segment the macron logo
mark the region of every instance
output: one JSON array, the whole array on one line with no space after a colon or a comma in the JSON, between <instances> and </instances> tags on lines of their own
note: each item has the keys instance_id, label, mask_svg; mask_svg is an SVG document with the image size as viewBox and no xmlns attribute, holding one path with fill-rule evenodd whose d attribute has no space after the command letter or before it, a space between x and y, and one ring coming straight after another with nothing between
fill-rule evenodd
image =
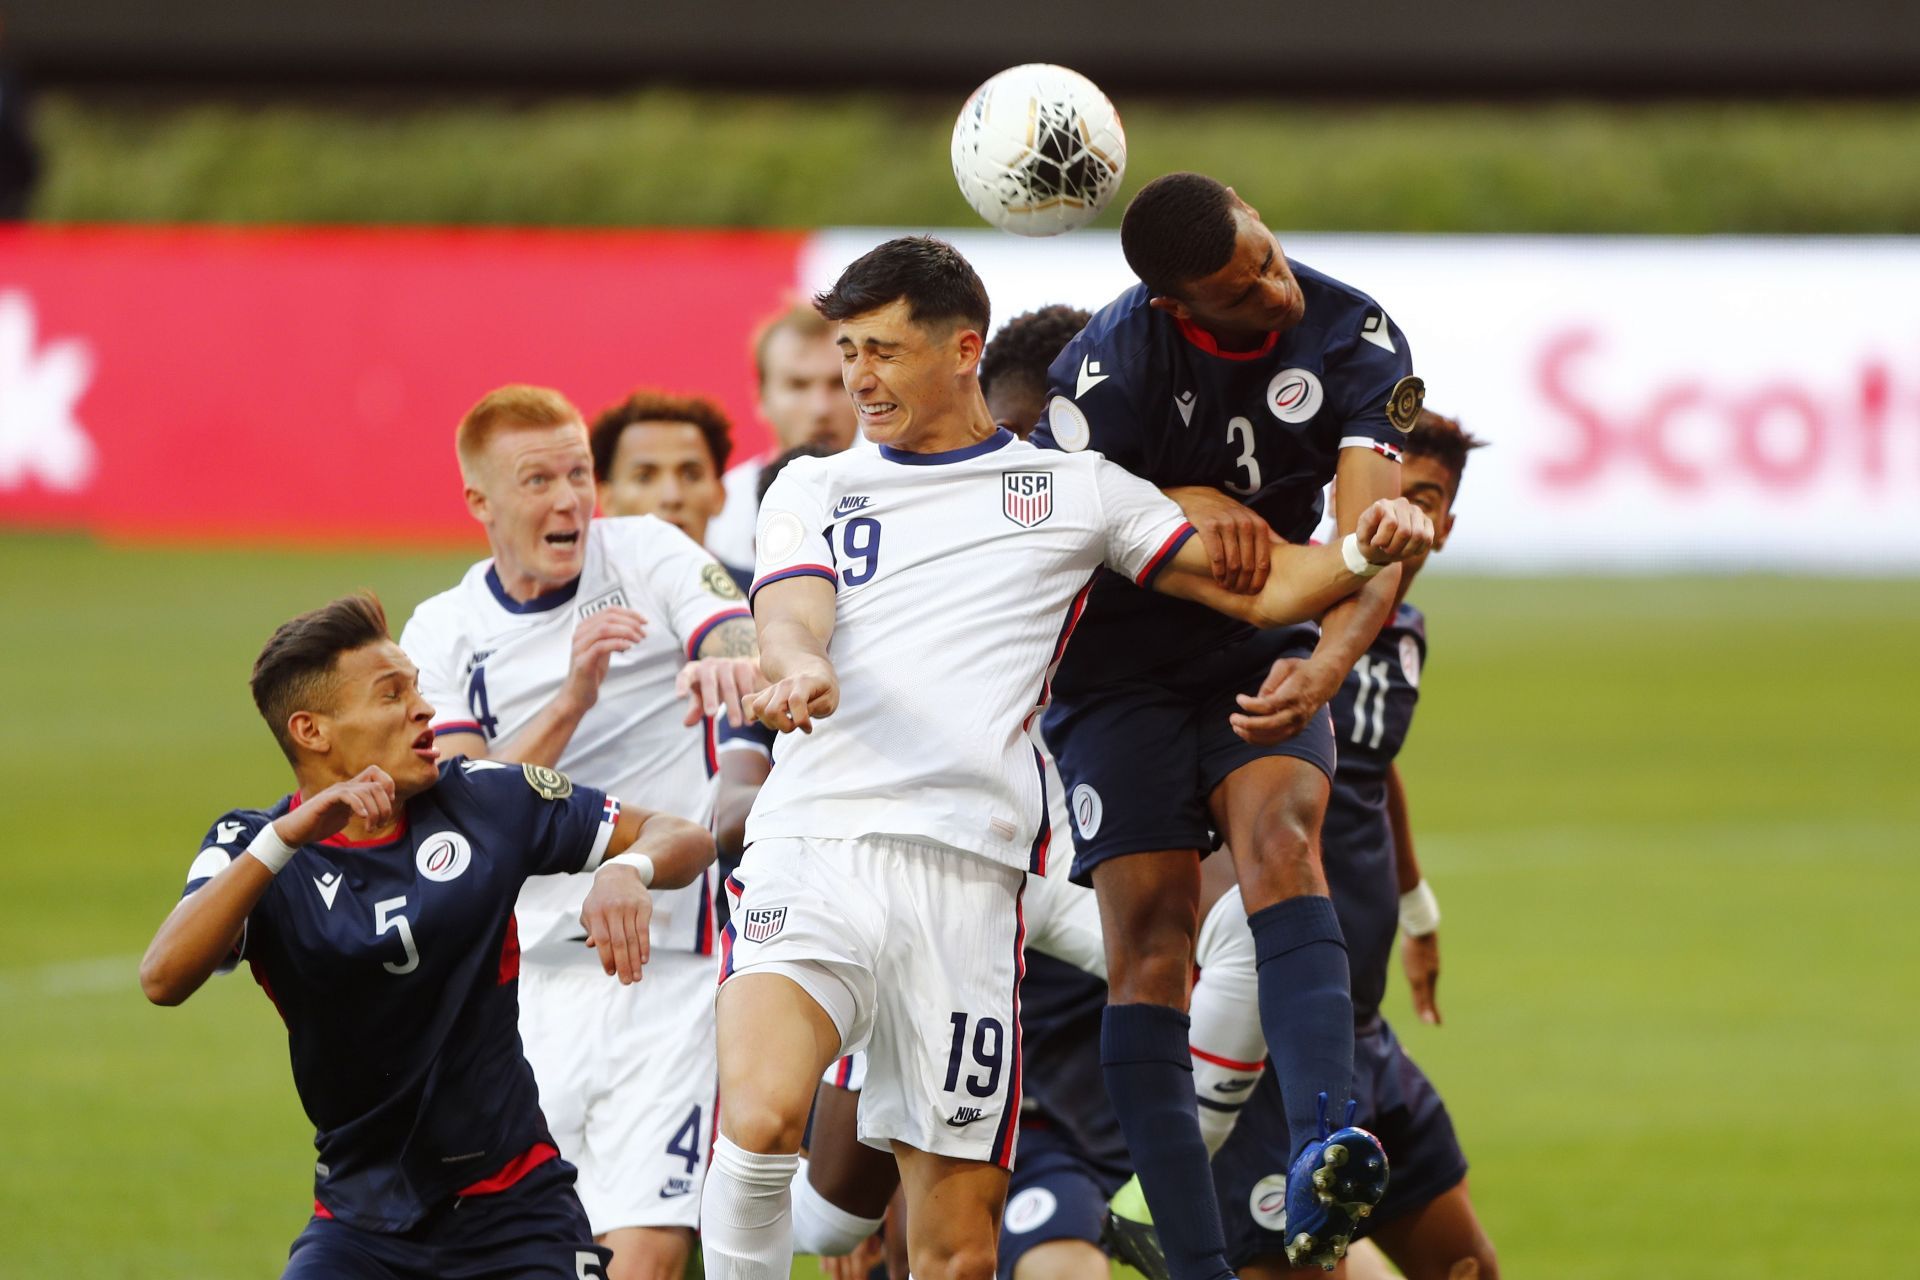
<instances>
[{"instance_id":1,"label":"macron logo","mask_svg":"<svg viewBox=\"0 0 1920 1280\"><path fill-rule=\"evenodd\" d=\"M1385 318L1384 313L1371 313L1363 321L1360 332L1362 339L1392 354L1398 354Z\"/></svg>"},{"instance_id":2,"label":"macron logo","mask_svg":"<svg viewBox=\"0 0 1920 1280\"><path fill-rule=\"evenodd\" d=\"M871 498L866 496L846 496L840 500L834 511L834 518L839 518L870 507Z\"/></svg>"},{"instance_id":3,"label":"macron logo","mask_svg":"<svg viewBox=\"0 0 1920 1280\"><path fill-rule=\"evenodd\" d=\"M222 821L217 824L216 831L216 843L221 844L229 844L236 840L244 833L245 827L242 822Z\"/></svg>"},{"instance_id":4,"label":"macron logo","mask_svg":"<svg viewBox=\"0 0 1920 1280\"><path fill-rule=\"evenodd\" d=\"M323 875L314 877L314 881L327 908L331 911L341 880L341 875L337 872L330 872Z\"/></svg>"},{"instance_id":5,"label":"macron logo","mask_svg":"<svg viewBox=\"0 0 1920 1280\"><path fill-rule=\"evenodd\" d=\"M1102 373L1100 363L1084 355L1077 375L1075 400L1082 398L1093 388L1111 376Z\"/></svg>"}]
</instances>

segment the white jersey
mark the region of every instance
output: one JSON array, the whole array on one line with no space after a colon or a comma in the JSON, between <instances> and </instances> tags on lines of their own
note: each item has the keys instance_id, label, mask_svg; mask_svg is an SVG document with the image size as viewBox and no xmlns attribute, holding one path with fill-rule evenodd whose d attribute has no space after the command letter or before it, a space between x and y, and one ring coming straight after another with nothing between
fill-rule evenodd
<instances>
[{"instance_id":1,"label":"white jersey","mask_svg":"<svg viewBox=\"0 0 1920 1280\"><path fill-rule=\"evenodd\" d=\"M755 519L758 501L757 488L768 456L762 455L745 460L728 469L721 478L726 500L720 512L710 521L706 531L707 548L725 565L745 567L753 564Z\"/></svg>"},{"instance_id":2,"label":"white jersey","mask_svg":"<svg viewBox=\"0 0 1920 1280\"><path fill-rule=\"evenodd\" d=\"M826 578L838 589L829 651L840 681L839 709L807 734L783 734L747 825L747 838L849 839L878 834L930 841L1007 866L1043 871L1049 834L1039 756L1028 735L1097 569L1105 565L1144 586L1192 531L1177 506L1154 487L1097 454L1040 450L1002 430L984 442L944 453L914 454L883 447L791 462L772 486L760 514L754 590L800 574Z\"/></svg>"},{"instance_id":3,"label":"white jersey","mask_svg":"<svg viewBox=\"0 0 1920 1280\"><path fill-rule=\"evenodd\" d=\"M633 609L647 621L642 642L613 657L595 705L584 716L557 764L562 771L635 805L704 823L710 822L715 787L712 724L683 726L684 703L673 691L678 672L714 625L747 615L739 590L716 560L676 528L651 516L595 519L588 527L583 571L574 584L527 602L506 595L490 560L473 565L457 586L420 604L399 640L419 669L422 692L436 709L435 732L483 733L491 743L518 732L557 695L568 670L575 624L608 606ZM600 964L583 942L578 916L591 876L545 876L528 880L515 908L523 953L530 962ZM655 891L651 935L653 947L711 953L713 942L713 871L685 888Z\"/></svg>"}]
</instances>

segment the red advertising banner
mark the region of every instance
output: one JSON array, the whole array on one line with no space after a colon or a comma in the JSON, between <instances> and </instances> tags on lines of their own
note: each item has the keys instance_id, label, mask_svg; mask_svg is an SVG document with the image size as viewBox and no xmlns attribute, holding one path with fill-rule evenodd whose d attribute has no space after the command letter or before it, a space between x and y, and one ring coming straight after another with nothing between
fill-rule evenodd
<instances>
[{"instance_id":1,"label":"red advertising banner","mask_svg":"<svg viewBox=\"0 0 1920 1280\"><path fill-rule=\"evenodd\" d=\"M713 397L731 414L741 454L759 450L767 434L755 416L750 332L792 293L801 236L775 233L33 228L0 230L0 525L75 525L117 536L472 541L451 445L455 422L483 392L509 381L558 387L589 416L639 384Z\"/></svg>"}]
</instances>

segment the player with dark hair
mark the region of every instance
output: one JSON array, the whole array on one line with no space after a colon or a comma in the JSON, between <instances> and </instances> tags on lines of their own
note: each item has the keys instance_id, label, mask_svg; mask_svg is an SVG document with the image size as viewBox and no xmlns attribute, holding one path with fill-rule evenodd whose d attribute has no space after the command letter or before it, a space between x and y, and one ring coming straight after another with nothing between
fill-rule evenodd
<instances>
[{"instance_id":1,"label":"player with dark hair","mask_svg":"<svg viewBox=\"0 0 1920 1280\"><path fill-rule=\"evenodd\" d=\"M579 920L604 972L632 984L648 962L649 888L691 884L712 860L712 840L696 824L630 807L547 768L436 758L429 706L374 597L348 596L280 626L258 657L252 676L253 699L293 768L297 790L266 809L230 810L212 825L189 871L184 897L159 928L140 966L142 989L158 1005L181 1004L212 974L245 960L286 1024L296 1089L317 1133L314 1217L294 1243L284 1276L302 1280L601 1276L608 1252L595 1245L574 1188L575 1170L555 1149L518 1036L516 894L530 875L594 872Z\"/></svg>"},{"instance_id":2,"label":"player with dark hair","mask_svg":"<svg viewBox=\"0 0 1920 1280\"><path fill-rule=\"evenodd\" d=\"M993 425L977 382L990 305L976 272L949 244L911 236L886 243L851 264L817 305L837 325L843 380L874 449L792 462L769 492L760 514L753 604L768 687L747 699L748 710L786 737L748 823L749 849L734 879L717 1010L722 1118L702 1202L702 1246L709 1280L761 1280L786 1274L792 1255L792 1187L800 1139L819 1077L833 1059L866 1048L869 1064L857 1122L860 1141L894 1152L909 1205L909 1265L922 1280L985 1280L994 1273L995 1243L1021 1096L1018 1032L1023 889L1028 871L1044 871L1048 842L1041 771L1025 736L1047 698L1048 672L1070 635L1086 583L1104 563L1142 586L1204 601L1266 626L1317 615L1361 586L1374 567L1425 548L1429 521L1397 497L1372 507L1340 547L1272 547L1269 579L1258 597L1221 589L1179 508L1149 484L1098 458L1035 449ZM979 661L930 662L959 635Z\"/></svg>"},{"instance_id":3,"label":"player with dark hair","mask_svg":"<svg viewBox=\"0 0 1920 1280\"><path fill-rule=\"evenodd\" d=\"M732 424L723 411L709 399L692 396L676 396L643 387L600 413L589 427L589 442L603 509L608 516L654 515L678 528L695 542L705 545L709 523L725 508L727 494L721 480L732 452Z\"/></svg>"},{"instance_id":4,"label":"player with dark hair","mask_svg":"<svg viewBox=\"0 0 1920 1280\"><path fill-rule=\"evenodd\" d=\"M988 342L981 361L980 386L996 423L1022 439L1032 435L1047 401L1048 368L1064 346L1089 322L1090 312L1063 304L1053 304L1014 317Z\"/></svg>"},{"instance_id":5,"label":"player with dark hair","mask_svg":"<svg viewBox=\"0 0 1920 1280\"><path fill-rule=\"evenodd\" d=\"M1336 756L1325 704L1392 609L1399 571L1390 567L1313 627L1264 636L1214 612L1128 590L1109 575L1093 586L1081 642L1065 655L1043 729L1060 765L1076 830L1076 876L1100 894L1112 994L1101 1037L1107 1080L1175 1280L1215 1280L1229 1271L1197 1122L1187 1015L1204 853L1224 838L1243 882L1258 961L1260 1021L1287 1100L1294 1161L1287 1198L1291 1258L1331 1266L1388 1182L1385 1155L1373 1135L1340 1125L1352 1078L1352 1023L1346 953L1319 861L1319 833ZM1219 584L1236 592L1260 589L1274 538L1304 543L1319 520L1322 489L1335 478L1337 535L1346 535L1374 501L1400 495L1399 442L1413 426L1423 393L1403 336L1372 299L1307 267L1292 267L1256 212L1220 183L1198 174L1171 174L1146 184L1124 214L1121 246L1141 282L1098 313L1051 366L1052 399L1034 442L1062 450L1094 450L1177 497L1203 538Z\"/></svg>"},{"instance_id":6,"label":"player with dark hair","mask_svg":"<svg viewBox=\"0 0 1920 1280\"><path fill-rule=\"evenodd\" d=\"M1437 1025L1438 904L1420 871L1396 758L1411 727L1427 651L1426 618L1403 598L1427 557L1404 560L1397 610L1356 663L1331 705L1341 755L1325 823L1323 864L1353 964L1358 1121L1384 1138L1394 1154L1393 1182L1364 1229L1410 1280L1499 1280L1496 1255L1467 1195L1465 1159L1443 1101L1380 1014L1395 932L1403 932L1402 959L1421 1020ZM1237 1127L1213 1162L1221 1202L1227 1209L1228 1260L1246 1277L1275 1280L1286 1270L1287 1231L1268 1191L1283 1183L1288 1134L1280 1089L1270 1072L1252 1090ZM1425 410L1403 444L1404 491L1435 521L1434 553L1442 550L1454 526L1453 508L1469 452L1484 444L1450 419Z\"/></svg>"}]
</instances>

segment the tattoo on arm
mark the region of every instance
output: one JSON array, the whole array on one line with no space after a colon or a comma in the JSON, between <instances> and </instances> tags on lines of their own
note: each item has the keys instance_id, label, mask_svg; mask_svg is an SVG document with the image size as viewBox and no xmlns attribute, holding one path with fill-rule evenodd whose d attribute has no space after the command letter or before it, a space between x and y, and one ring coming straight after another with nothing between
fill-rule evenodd
<instances>
[{"instance_id":1,"label":"tattoo on arm","mask_svg":"<svg viewBox=\"0 0 1920 1280\"><path fill-rule=\"evenodd\" d=\"M755 625L750 618L735 618L716 626L702 642L697 656L704 658L749 658L758 653Z\"/></svg>"}]
</instances>

